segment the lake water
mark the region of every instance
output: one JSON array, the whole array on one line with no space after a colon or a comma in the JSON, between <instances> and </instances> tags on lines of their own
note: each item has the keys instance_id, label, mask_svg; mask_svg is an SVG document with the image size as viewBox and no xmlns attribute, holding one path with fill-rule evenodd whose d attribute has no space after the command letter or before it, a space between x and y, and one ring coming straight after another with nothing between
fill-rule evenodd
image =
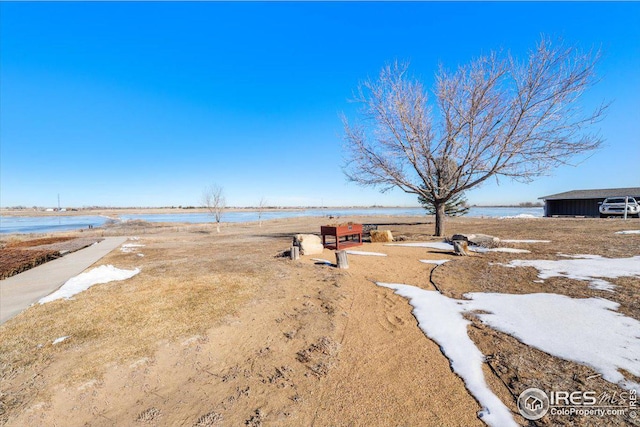
<instances>
[{"instance_id":1,"label":"lake water","mask_svg":"<svg viewBox=\"0 0 640 427\"><path fill-rule=\"evenodd\" d=\"M86 228L90 225L96 227L103 225L108 218L100 216L64 216L21 217L0 217L0 234L17 233L35 233L63 231ZM424 216L424 208L381 208L341 209L327 208L325 209L307 209L276 211L265 211L262 215L262 220L312 216L319 217L333 216L337 218L351 216ZM169 214L142 214L120 215L122 221L133 220L141 220L151 222L196 223L206 223L215 222L212 215L200 213L173 213ZM525 215L543 217L543 208L493 207L471 207L467 217L499 217ZM230 223L255 222L259 220L257 211L236 211L234 212L225 212L223 216L223 222Z\"/></svg>"},{"instance_id":2,"label":"lake water","mask_svg":"<svg viewBox=\"0 0 640 427\"><path fill-rule=\"evenodd\" d=\"M100 216L51 216L29 217L6 217L0 216L0 234L19 233L39 233L74 230L78 229L87 228L90 226L98 227L102 225L106 222L107 218Z\"/></svg>"}]
</instances>

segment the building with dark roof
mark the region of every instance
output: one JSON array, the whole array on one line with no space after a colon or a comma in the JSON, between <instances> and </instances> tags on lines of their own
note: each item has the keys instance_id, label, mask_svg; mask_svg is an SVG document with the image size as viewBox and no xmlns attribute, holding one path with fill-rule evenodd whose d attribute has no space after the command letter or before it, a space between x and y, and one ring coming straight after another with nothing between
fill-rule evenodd
<instances>
[{"instance_id":1,"label":"building with dark roof","mask_svg":"<svg viewBox=\"0 0 640 427\"><path fill-rule=\"evenodd\" d=\"M545 203L545 216L549 217L554 216L576 216L599 217L599 203L603 202L607 197L626 196L631 196L640 202L640 187L633 187L629 188L598 189L586 190L576 190L540 197Z\"/></svg>"}]
</instances>

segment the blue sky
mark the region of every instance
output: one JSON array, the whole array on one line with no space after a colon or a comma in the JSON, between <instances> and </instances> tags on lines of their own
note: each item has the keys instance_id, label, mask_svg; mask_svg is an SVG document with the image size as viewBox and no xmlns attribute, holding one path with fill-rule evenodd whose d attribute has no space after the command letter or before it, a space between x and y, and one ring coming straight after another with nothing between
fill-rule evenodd
<instances>
[{"instance_id":1,"label":"blue sky","mask_svg":"<svg viewBox=\"0 0 640 427\"><path fill-rule=\"evenodd\" d=\"M225 189L228 205L251 206L264 197L273 205L417 205L416 197L397 191L384 194L346 182L342 171L342 112L353 118L355 106L347 101L360 80L376 75L382 66L397 59L411 61L411 70L430 87L439 62L452 69L485 51L504 48L521 55L538 41L542 33L585 48L600 47L604 55L597 71L602 81L583 97L587 109L604 100L613 101L607 118L599 126L607 145L576 167L563 167L529 185L494 180L466 194L471 203L486 204L534 201L541 196L574 189L640 186L640 3L548 3L472 2L403 3L337 2L317 3L121 2L15 3L0 2L0 206L55 206L58 193L64 206L138 206L199 205L203 188L214 181Z\"/></svg>"}]
</instances>

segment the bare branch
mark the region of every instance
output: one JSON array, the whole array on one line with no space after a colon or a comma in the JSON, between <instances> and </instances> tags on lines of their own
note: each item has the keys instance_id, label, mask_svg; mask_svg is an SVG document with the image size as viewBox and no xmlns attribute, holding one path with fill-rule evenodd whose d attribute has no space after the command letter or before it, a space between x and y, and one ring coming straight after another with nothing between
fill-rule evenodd
<instances>
[{"instance_id":1,"label":"bare branch","mask_svg":"<svg viewBox=\"0 0 640 427\"><path fill-rule=\"evenodd\" d=\"M259 226L262 227L262 218L264 211L266 208L268 203L266 198L262 197L258 205L258 214Z\"/></svg>"},{"instance_id":2,"label":"bare branch","mask_svg":"<svg viewBox=\"0 0 640 427\"><path fill-rule=\"evenodd\" d=\"M223 188L215 184L211 184L204 189L202 195L202 204L214 217L216 224L217 232L220 232L220 224L224 211L226 208L226 200L224 194Z\"/></svg>"}]
</instances>

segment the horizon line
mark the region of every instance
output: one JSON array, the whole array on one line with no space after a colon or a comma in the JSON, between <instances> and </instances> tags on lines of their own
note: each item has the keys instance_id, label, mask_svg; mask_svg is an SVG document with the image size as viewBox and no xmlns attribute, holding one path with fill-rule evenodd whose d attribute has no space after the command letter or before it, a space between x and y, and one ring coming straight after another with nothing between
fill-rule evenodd
<instances>
[{"instance_id":1,"label":"horizon line","mask_svg":"<svg viewBox=\"0 0 640 427\"><path fill-rule=\"evenodd\" d=\"M52 209L55 211L76 210L95 210L99 209L120 210L145 209L192 210L201 209L206 210L206 206L184 206L180 205L162 206L102 206L98 205L92 206L71 206L63 207L35 206L29 207L18 205L18 206L0 207L0 210L41 210ZM390 209L394 208L399 209L411 209L424 208L423 206L409 205L333 205L329 206L299 205L293 206L276 205L263 207L255 206L228 206L223 209L228 210L257 210L306 209ZM498 207L521 208L543 207L543 203L533 203L526 202L518 204L469 204L468 207Z\"/></svg>"}]
</instances>

